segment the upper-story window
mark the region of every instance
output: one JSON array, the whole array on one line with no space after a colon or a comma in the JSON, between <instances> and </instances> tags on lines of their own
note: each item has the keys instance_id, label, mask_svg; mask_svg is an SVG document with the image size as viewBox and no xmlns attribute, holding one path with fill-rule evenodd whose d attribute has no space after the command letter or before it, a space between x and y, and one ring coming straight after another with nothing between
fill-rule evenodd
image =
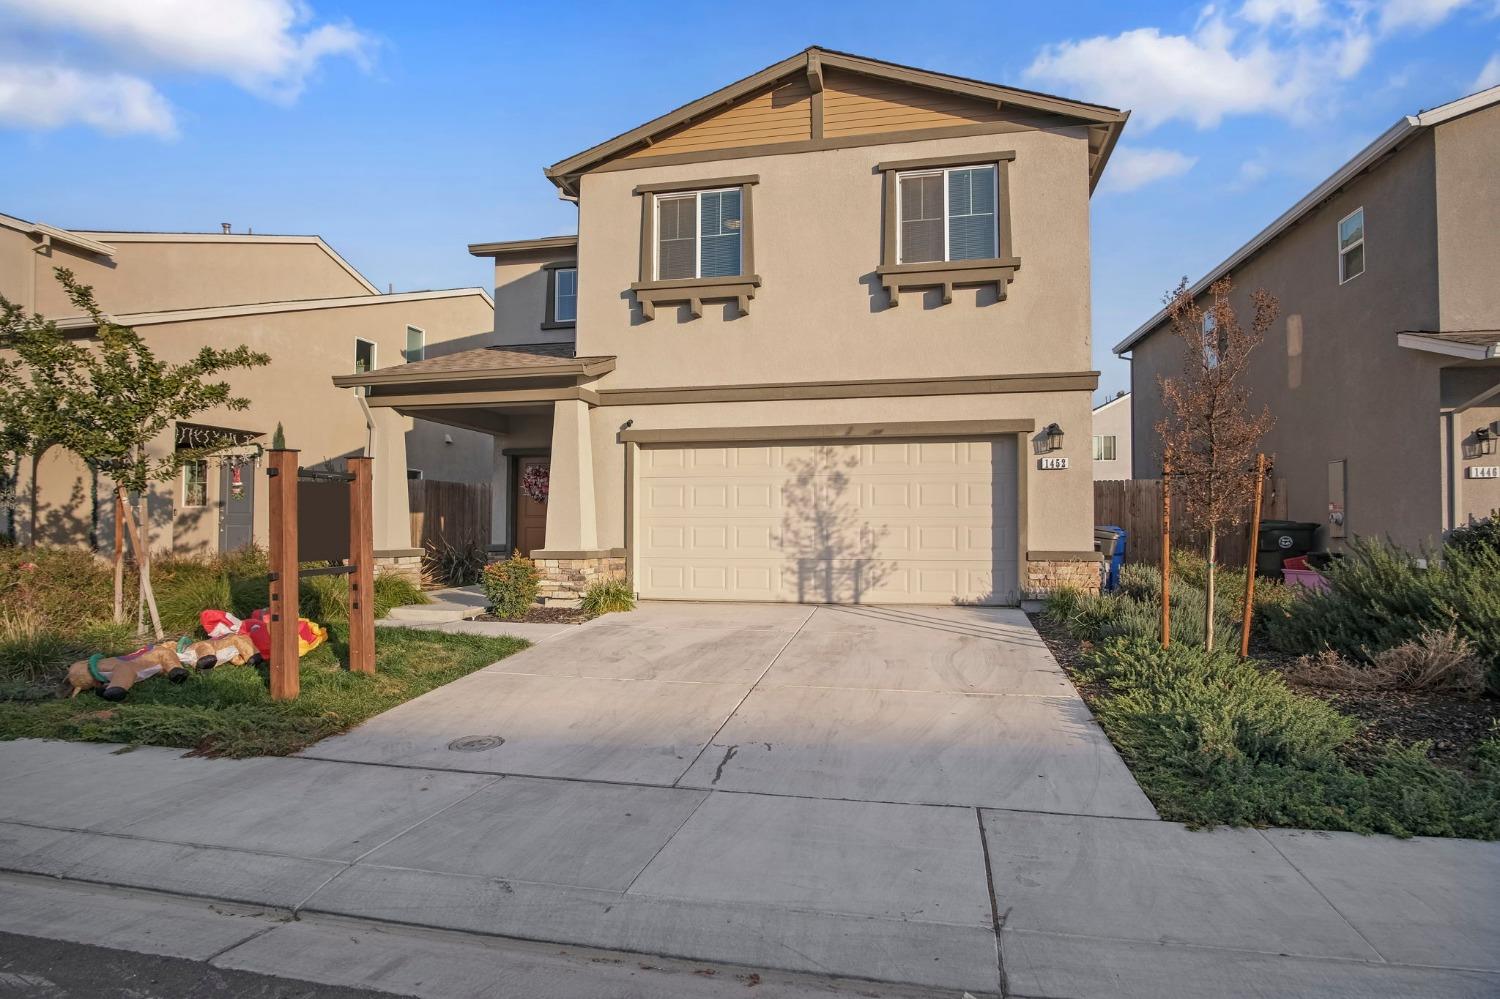
<instances>
[{"instance_id":1,"label":"upper-story window","mask_svg":"<svg viewBox=\"0 0 1500 999\"><path fill-rule=\"evenodd\" d=\"M354 366L356 374L368 373L376 369L376 343L360 338L355 338L355 351ZM361 386L356 388L356 392L361 395L369 395L369 386Z\"/></svg>"},{"instance_id":2,"label":"upper-story window","mask_svg":"<svg viewBox=\"0 0 1500 999\"><path fill-rule=\"evenodd\" d=\"M577 268L560 268L555 271L554 284L554 317L558 323L576 322L577 310Z\"/></svg>"},{"instance_id":3,"label":"upper-story window","mask_svg":"<svg viewBox=\"0 0 1500 999\"><path fill-rule=\"evenodd\" d=\"M902 264L983 259L995 259L999 241L997 221L997 168L992 165L905 172L898 174L899 227L898 236L898 259Z\"/></svg>"},{"instance_id":4,"label":"upper-story window","mask_svg":"<svg viewBox=\"0 0 1500 999\"><path fill-rule=\"evenodd\" d=\"M1338 223L1339 279L1341 284L1353 279L1365 271L1365 231L1363 210L1361 206Z\"/></svg>"},{"instance_id":5,"label":"upper-story window","mask_svg":"<svg viewBox=\"0 0 1500 999\"><path fill-rule=\"evenodd\" d=\"M578 275L576 261L561 261L544 265L547 276L547 286L544 319L542 325L542 330L570 329L576 326L577 313Z\"/></svg>"},{"instance_id":6,"label":"upper-story window","mask_svg":"<svg viewBox=\"0 0 1500 999\"><path fill-rule=\"evenodd\" d=\"M406 329L406 346L404 352L404 359L408 362L422 361L425 357L425 331L419 327L408 325Z\"/></svg>"},{"instance_id":7,"label":"upper-story window","mask_svg":"<svg viewBox=\"0 0 1500 999\"><path fill-rule=\"evenodd\" d=\"M1009 215L1009 179L1015 154L1012 150L883 162L875 168L883 177L883 196L881 256L876 272L891 307L898 306L903 289L939 289L943 305L953 302L955 288L993 289L994 300L1003 300L1021 262L1014 251Z\"/></svg>"},{"instance_id":8,"label":"upper-story window","mask_svg":"<svg viewBox=\"0 0 1500 999\"><path fill-rule=\"evenodd\" d=\"M632 193L642 199L640 280L630 285L645 321L653 320L657 304L687 305L690 317L701 318L704 301L733 301L738 314L746 314L761 282L754 268L754 231L752 217L752 191L759 182L758 175L641 184Z\"/></svg>"},{"instance_id":9,"label":"upper-story window","mask_svg":"<svg viewBox=\"0 0 1500 999\"><path fill-rule=\"evenodd\" d=\"M742 193L739 187L659 195L657 199L656 280L663 280L737 276L741 274L742 242Z\"/></svg>"},{"instance_id":10,"label":"upper-story window","mask_svg":"<svg viewBox=\"0 0 1500 999\"><path fill-rule=\"evenodd\" d=\"M1210 311L1204 313L1202 319L1202 350L1204 366L1208 368L1217 367L1220 362L1223 348L1222 339L1217 333L1215 313Z\"/></svg>"},{"instance_id":11,"label":"upper-story window","mask_svg":"<svg viewBox=\"0 0 1500 999\"><path fill-rule=\"evenodd\" d=\"M1093 460L1098 461L1112 461L1117 459L1117 435L1093 435L1092 441L1093 445Z\"/></svg>"}]
</instances>

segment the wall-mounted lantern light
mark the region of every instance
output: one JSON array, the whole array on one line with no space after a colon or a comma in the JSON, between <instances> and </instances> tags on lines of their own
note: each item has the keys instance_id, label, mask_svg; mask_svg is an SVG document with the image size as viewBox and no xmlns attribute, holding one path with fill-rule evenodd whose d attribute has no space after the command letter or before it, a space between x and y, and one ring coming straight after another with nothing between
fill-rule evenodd
<instances>
[{"instance_id":1,"label":"wall-mounted lantern light","mask_svg":"<svg viewBox=\"0 0 1500 999\"><path fill-rule=\"evenodd\" d=\"M1064 432L1057 423L1053 423L1046 427L1044 432L1045 436L1046 450L1050 452L1059 450L1063 447L1064 439Z\"/></svg>"},{"instance_id":2,"label":"wall-mounted lantern light","mask_svg":"<svg viewBox=\"0 0 1500 999\"><path fill-rule=\"evenodd\" d=\"M1476 442L1476 451L1478 455L1487 456L1495 453L1495 444L1496 436L1489 427L1480 427L1474 431Z\"/></svg>"}]
</instances>

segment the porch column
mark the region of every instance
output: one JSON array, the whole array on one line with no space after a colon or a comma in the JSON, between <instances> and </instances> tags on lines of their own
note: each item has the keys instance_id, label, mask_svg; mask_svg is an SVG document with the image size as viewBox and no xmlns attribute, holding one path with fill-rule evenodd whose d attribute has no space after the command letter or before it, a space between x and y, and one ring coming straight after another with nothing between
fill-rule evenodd
<instances>
[{"instance_id":1,"label":"porch column","mask_svg":"<svg viewBox=\"0 0 1500 999\"><path fill-rule=\"evenodd\" d=\"M511 481L510 471L511 459L503 452L509 440L508 436L496 434L492 438L493 449L490 546L502 548L501 556L508 556L516 543L510 536L510 514L511 498L514 487Z\"/></svg>"},{"instance_id":2,"label":"porch column","mask_svg":"<svg viewBox=\"0 0 1500 999\"><path fill-rule=\"evenodd\" d=\"M554 405L550 478L547 506L545 551L593 552L598 548L593 465L589 421L589 407L583 400L557 400Z\"/></svg>"},{"instance_id":3,"label":"porch column","mask_svg":"<svg viewBox=\"0 0 1500 999\"><path fill-rule=\"evenodd\" d=\"M392 409L371 407L370 411L374 426L369 456L374 458L372 472L374 531L374 547L376 554L399 553L409 555L412 551L409 497L407 479L406 433L410 428L410 420Z\"/></svg>"}]
</instances>

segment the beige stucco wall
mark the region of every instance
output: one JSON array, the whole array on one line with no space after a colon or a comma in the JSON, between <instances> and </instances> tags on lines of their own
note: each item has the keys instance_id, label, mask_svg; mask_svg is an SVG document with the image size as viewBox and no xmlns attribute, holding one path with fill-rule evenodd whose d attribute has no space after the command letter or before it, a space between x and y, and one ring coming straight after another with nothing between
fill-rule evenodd
<instances>
[{"instance_id":1,"label":"beige stucco wall","mask_svg":"<svg viewBox=\"0 0 1500 999\"><path fill-rule=\"evenodd\" d=\"M1500 329L1500 289L1496 289L1500 268L1500 106L1494 106L1436 126L1434 133L1436 160L1436 206L1439 222L1437 247L1440 270L1440 330L1451 331Z\"/></svg>"},{"instance_id":2,"label":"beige stucco wall","mask_svg":"<svg viewBox=\"0 0 1500 999\"><path fill-rule=\"evenodd\" d=\"M1111 460L1093 460L1093 477L1096 481L1132 478L1132 453L1131 398L1128 394L1092 411L1092 436L1114 436L1116 445L1115 458Z\"/></svg>"},{"instance_id":3,"label":"beige stucco wall","mask_svg":"<svg viewBox=\"0 0 1500 999\"><path fill-rule=\"evenodd\" d=\"M49 255L38 255L35 284L36 309L46 315L60 317L78 314L54 278L52 267L69 267L80 281L93 287L98 301L106 311L118 314L290 300L372 294L369 290L316 243L277 242L271 238L243 237L231 242L203 241L189 238L176 242L113 241L114 258L104 258L55 243ZM12 255L14 239L0 243L0 254ZM108 233L98 237L109 244Z\"/></svg>"},{"instance_id":4,"label":"beige stucco wall","mask_svg":"<svg viewBox=\"0 0 1500 999\"><path fill-rule=\"evenodd\" d=\"M1347 460L1349 533L1387 535L1402 545L1415 546L1441 533L1443 508L1443 448L1438 402L1439 358L1398 347L1397 331L1435 329L1439 316L1433 141L1429 131L1393 155L1390 160L1335 195L1235 273L1235 304L1243 321L1249 322L1248 294L1265 287L1280 300L1282 314L1249 364L1245 378L1253 407L1269 406L1277 423L1264 441L1287 485L1289 517L1322 523L1327 519L1327 466L1331 460ZM1183 357L1180 341L1163 326L1131 350L1135 478L1159 478L1162 447L1154 429L1162 414L1158 376L1178 374ZM1344 285L1338 284L1337 221L1359 206L1366 210L1366 271Z\"/></svg>"},{"instance_id":5,"label":"beige stucco wall","mask_svg":"<svg viewBox=\"0 0 1500 999\"><path fill-rule=\"evenodd\" d=\"M576 255L570 247L564 251L540 252L520 257L513 255L496 259L494 271L495 328L497 344L568 342L575 338L574 328L543 330L548 289L548 276L542 265L550 262L572 260Z\"/></svg>"},{"instance_id":6,"label":"beige stucco wall","mask_svg":"<svg viewBox=\"0 0 1500 999\"><path fill-rule=\"evenodd\" d=\"M1486 402L1453 414L1454 425L1447 438L1448 469L1447 486L1453 491L1452 520L1457 526L1487 516L1500 507L1500 479L1468 478L1470 468L1500 466L1500 452L1488 455L1478 453L1475 431L1485 427L1494 433L1496 420L1500 420L1500 396L1492 396ZM1441 375L1442 392L1441 401L1445 409L1456 409L1500 385L1500 362L1462 364L1445 369Z\"/></svg>"},{"instance_id":7,"label":"beige stucco wall","mask_svg":"<svg viewBox=\"0 0 1500 999\"><path fill-rule=\"evenodd\" d=\"M364 453L370 436L363 411L353 391L332 386L331 376L353 372L355 338L374 341L379 366L400 362L408 323L426 329L430 346L448 339L460 341L487 333L493 316L487 300L477 293L461 297L386 303L374 296L370 304L353 307L220 318L178 323L142 325L139 330L159 357L167 361L185 361L204 343L226 346L242 344L272 356L269 366L227 375L235 392L252 400L246 411L207 410L189 422L262 432L266 447L278 422L283 425L288 446L300 450L300 463L307 467L333 465L343 458ZM376 550L410 547L404 488L407 467L422 468L429 477L488 482L493 470L489 435L413 421L390 412L375 411L382 425L376 436ZM217 472L209 474L209 507L193 509L182 506L181 476L156 488L151 507L157 548L207 552L217 548ZM255 500L255 537L263 544L267 536L267 493L263 467L258 467ZM72 482L43 480L44 496L73 492ZM113 526L106 509L101 520L101 541L108 542ZM172 446L166 435L156 445L164 452ZM453 436L454 445L443 444L444 434ZM22 491L30 488L29 476L23 476Z\"/></svg>"},{"instance_id":8,"label":"beige stucco wall","mask_svg":"<svg viewBox=\"0 0 1500 999\"><path fill-rule=\"evenodd\" d=\"M592 174L583 177L580 220L579 354L618 354L618 368L600 384L607 387L737 384L1079 370L1089 370L1090 279L1087 150L1083 129L1062 129L881 145ZM875 275L881 252L882 176L873 169L881 161L1015 150L1009 181L1014 252L1023 262L1004 302L995 302L992 290L958 289L951 305L940 306L937 292L906 292L898 308L889 308ZM686 307L660 306L653 321L641 321L627 288L639 278L641 203L630 191L639 183L748 175L761 178L753 190L754 267L763 280L747 316L737 316L732 303L705 303L703 318L688 321Z\"/></svg>"}]
</instances>

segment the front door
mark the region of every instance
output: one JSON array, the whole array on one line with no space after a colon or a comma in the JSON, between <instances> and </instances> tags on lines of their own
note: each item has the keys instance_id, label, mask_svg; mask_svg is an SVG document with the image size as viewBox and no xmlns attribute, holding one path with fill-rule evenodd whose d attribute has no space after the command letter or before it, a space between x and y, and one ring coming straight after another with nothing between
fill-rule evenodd
<instances>
[{"instance_id":1,"label":"front door","mask_svg":"<svg viewBox=\"0 0 1500 999\"><path fill-rule=\"evenodd\" d=\"M253 542L255 466L253 460L227 460L221 466L219 489L219 551L224 552L234 551L247 546Z\"/></svg>"},{"instance_id":2,"label":"front door","mask_svg":"<svg viewBox=\"0 0 1500 999\"><path fill-rule=\"evenodd\" d=\"M529 557L534 550L544 549L547 505L544 491L540 500L532 493L538 490L527 488L527 471L536 468L547 470L550 465L550 456L525 456L517 459L514 505L516 513L516 546L522 554ZM533 472L533 481L537 475Z\"/></svg>"}]
</instances>

